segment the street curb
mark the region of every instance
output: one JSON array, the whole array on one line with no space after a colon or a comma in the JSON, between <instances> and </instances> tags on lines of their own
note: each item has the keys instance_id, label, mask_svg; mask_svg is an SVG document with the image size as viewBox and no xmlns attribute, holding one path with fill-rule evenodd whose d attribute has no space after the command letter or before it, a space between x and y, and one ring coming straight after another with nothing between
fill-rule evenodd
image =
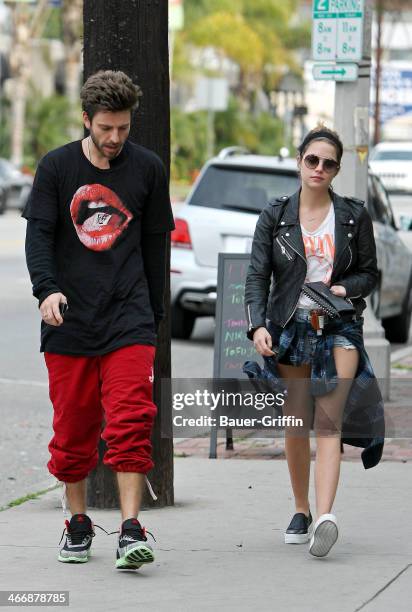
<instances>
[{"instance_id":1,"label":"street curb","mask_svg":"<svg viewBox=\"0 0 412 612\"><path fill-rule=\"evenodd\" d=\"M390 359L391 363L393 363L400 360L410 356L412 355L412 346L410 346L397 350L392 353L391 352Z\"/></svg>"}]
</instances>

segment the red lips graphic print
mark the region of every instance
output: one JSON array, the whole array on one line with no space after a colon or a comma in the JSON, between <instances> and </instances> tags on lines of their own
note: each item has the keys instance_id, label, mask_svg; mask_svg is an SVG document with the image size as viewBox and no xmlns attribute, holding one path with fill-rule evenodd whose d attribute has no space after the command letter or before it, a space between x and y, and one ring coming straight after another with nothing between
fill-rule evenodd
<instances>
[{"instance_id":1,"label":"red lips graphic print","mask_svg":"<svg viewBox=\"0 0 412 612\"><path fill-rule=\"evenodd\" d=\"M117 239L125 230L133 217L131 213L123 204L117 195L110 189L99 184L81 186L74 195L70 207L71 217L77 234L82 244L91 250L96 251L110 250Z\"/></svg>"}]
</instances>

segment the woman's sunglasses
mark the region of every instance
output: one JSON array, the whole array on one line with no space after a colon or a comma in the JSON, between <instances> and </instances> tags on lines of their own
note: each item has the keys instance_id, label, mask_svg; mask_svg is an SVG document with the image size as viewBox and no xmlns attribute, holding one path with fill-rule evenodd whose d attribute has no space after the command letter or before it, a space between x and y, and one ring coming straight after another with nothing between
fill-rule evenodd
<instances>
[{"instance_id":1,"label":"woman's sunglasses","mask_svg":"<svg viewBox=\"0 0 412 612\"><path fill-rule=\"evenodd\" d=\"M331 173L338 170L340 166L339 166L338 162L332 159L320 157L316 155L312 154L308 154L303 160L307 168L312 169L312 170L318 167L319 163L322 161L323 168L327 173Z\"/></svg>"}]
</instances>

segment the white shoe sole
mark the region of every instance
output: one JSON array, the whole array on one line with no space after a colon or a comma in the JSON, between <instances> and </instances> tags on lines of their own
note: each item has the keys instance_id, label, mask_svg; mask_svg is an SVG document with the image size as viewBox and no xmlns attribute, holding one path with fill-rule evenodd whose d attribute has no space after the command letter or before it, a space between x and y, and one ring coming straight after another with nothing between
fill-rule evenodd
<instances>
[{"instance_id":1,"label":"white shoe sole","mask_svg":"<svg viewBox=\"0 0 412 612\"><path fill-rule=\"evenodd\" d=\"M304 534L290 534L286 533L284 534L284 538L285 544L306 544L311 539L312 527L312 523L311 525L308 529L308 533Z\"/></svg>"},{"instance_id":2,"label":"white shoe sole","mask_svg":"<svg viewBox=\"0 0 412 612\"><path fill-rule=\"evenodd\" d=\"M319 518L315 525L313 535L311 539L309 551L311 555L318 557L323 557L327 555L337 540L338 536L338 529L335 516L331 514L325 514Z\"/></svg>"}]
</instances>

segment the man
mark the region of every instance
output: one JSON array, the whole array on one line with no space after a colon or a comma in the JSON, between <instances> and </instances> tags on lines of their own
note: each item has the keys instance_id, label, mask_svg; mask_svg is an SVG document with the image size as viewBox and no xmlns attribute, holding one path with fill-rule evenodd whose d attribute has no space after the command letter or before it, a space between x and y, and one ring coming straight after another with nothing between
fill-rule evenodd
<instances>
[{"instance_id":1,"label":"man","mask_svg":"<svg viewBox=\"0 0 412 612\"><path fill-rule=\"evenodd\" d=\"M156 411L152 398L153 369L157 327L163 315L167 234L174 228L165 170L159 158L152 152L128 140L133 110L137 109L140 90L124 72L100 71L87 80L81 91L84 124L90 136L51 151L40 161L30 198L23 214L27 220L26 257L35 296L39 301L41 318L41 350L44 354L49 376L50 397L54 408L53 437L49 445L49 471L64 484L72 518L66 525L66 540L58 558L61 562L87 562L94 533L93 524L86 513L86 477L98 464L98 443L101 434L108 446L103 462L116 471L122 518L116 564L119 569L134 569L154 560L153 551L137 518L147 472L153 467L150 438ZM104 417L106 425L102 434L101 425Z\"/></svg>"}]
</instances>

